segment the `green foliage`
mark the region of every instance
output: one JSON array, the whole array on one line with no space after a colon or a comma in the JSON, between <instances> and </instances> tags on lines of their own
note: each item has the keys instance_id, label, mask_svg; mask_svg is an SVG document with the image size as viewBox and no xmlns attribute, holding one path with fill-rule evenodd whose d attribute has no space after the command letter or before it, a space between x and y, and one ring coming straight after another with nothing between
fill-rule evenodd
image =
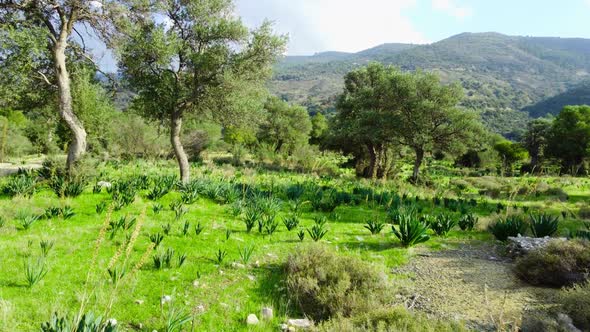
<instances>
[{"instance_id":1,"label":"green foliage","mask_svg":"<svg viewBox=\"0 0 590 332\"><path fill-rule=\"evenodd\" d=\"M181 309L171 306L167 314L165 330L167 332L179 332L183 331L183 326L191 322L192 318L190 314Z\"/></svg>"},{"instance_id":2,"label":"green foliage","mask_svg":"<svg viewBox=\"0 0 590 332\"><path fill-rule=\"evenodd\" d=\"M59 175L55 175L50 181L49 185L50 187L58 197L77 197L81 195L84 190L86 186L86 181L82 178L71 177L67 178L64 176Z\"/></svg>"},{"instance_id":3,"label":"green foliage","mask_svg":"<svg viewBox=\"0 0 590 332\"><path fill-rule=\"evenodd\" d=\"M223 265L222 264L227 255L227 253L225 250L219 249L218 250L215 257L214 262L215 262L219 265Z\"/></svg>"},{"instance_id":4,"label":"green foliage","mask_svg":"<svg viewBox=\"0 0 590 332\"><path fill-rule=\"evenodd\" d=\"M458 221L452 215L448 214L439 214L429 223L429 227L434 231L436 235L441 236L445 236L457 225Z\"/></svg>"},{"instance_id":5,"label":"green foliage","mask_svg":"<svg viewBox=\"0 0 590 332\"><path fill-rule=\"evenodd\" d=\"M562 167L562 171L575 175L579 174L583 174L583 161L590 156L590 106L566 106L556 117L551 128L549 141L547 149L549 156L559 159Z\"/></svg>"},{"instance_id":6,"label":"green foliage","mask_svg":"<svg viewBox=\"0 0 590 332\"><path fill-rule=\"evenodd\" d=\"M105 211L107 206L107 202L106 201L102 201L96 205L95 210L97 214L101 214Z\"/></svg>"},{"instance_id":7,"label":"green foliage","mask_svg":"<svg viewBox=\"0 0 590 332\"><path fill-rule=\"evenodd\" d=\"M564 289L561 293L559 300L566 312L573 320L575 325L579 328L585 330L590 329L590 315L587 314L590 312L590 281L586 281L588 282L575 285L573 287Z\"/></svg>"},{"instance_id":8,"label":"green foliage","mask_svg":"<svg viewBox=\"0 0 590 332\"><path fill-rule=\"evenodd\" d=\"M175 256L175 252L173 248L169 248L165 250L160 250L152 256L153 261L155 269L172 268L173 257ZM178 260L178 264L177 267L179 267L183 264L185 259L187 255L183 254L178 256L183 258Z\"/></svg>"},{"instance_id":9,"label":"green foliage","mask_svg":"<svg viewBox=\"0 0 590 332\"><path fill-rule=\"evenodd\" d=\"M38 215L30 214L22 211L18 214L17 218L21 227L22 230L28 230L33 224L37 222L40 218Z\"/></svg>"},{"instance_id":10,"label":"green foliage","mask_svg":"<svg viewBox=\"0 0 590 332\"><path fill-rule=\"evenodd\" d=\"M303 242L304 238L305 238L305 234L306 234L304 230L300 230L297 234L300 241Z\"/></svg>"},{"instance_id":11,"label":"green foliage","mask_svg":"<svg viewBox=\"0 0 590 332\"><path fill-rule=\"evenodd\" d=\"M66 317L61 317L56 313L54 313L50 320L41 324L41 332L69 332L73 331L96 332L118 332L118 325L111 320L106 320L99 316L95 316L90 313L83 314L81 317L76 317L71 320Z\"/></svg>"},{"instance_id":12,"label":"green foliage","mask_svg":"<svg viewBox=\"0 0 590 332\"><path fill-rule=\"evenodd\" d=\"M527 152L520 144L511 142L507 140L501 140L494 144L493 148L499 155L502 162L502 166L503 172L505 172L509 175L513 174L512 173L513 164L518 161L525 159L527 156Z\"/></svg>"},{"instance_id":13,"label":"green foliage","mask_svg":"<svg viewBox=\"0 0 590 332\"><path fill-rule=\"evenodd\" d=\"M290 231L297 228L300 222L298 216L296 215L290 215L292 216L284 217L283 219L283 223L287 229L289 231Z\"/></svg>"},{"instance_id":14,"label":"green foliage","mask_svg":"<svg viewBox=\"0 0 590 332\"><path fill-rule=\"evenodd\" d=\"M501 218L493 223L489 225L488 230L494 235L497 240L504 242L508 240L508 237L516 237L525 233L527 225L524 220L521 216L510 216L503 219Z\"/></svg>"},{"instance_id":15,"label":"green foliage","mask_svg":"<svg viewBox=\"0 0 590 332\"><path fill-rule=\"evenodd\" d=\"M309 140L312 128L312 124L307 110L300 106L292 106L276 97L270 97L267 101L264 108L266 116L261 125L258 135L258 141L262 143L266 143L275 147L275 153L284 150L288 153L292 153L296 147L307 144Z\"/></svg>"},{"instance_id":16,"label":"green foliage","mask_svg":"<svg viewBox=\"0 0 590 332\"><path fill-rule=\"evenodd\" d=\"M259 210L254 208L248 208L246 211L245 215L243 220L246 226L246 230L249 234L255 225L261 221L262 216Z\"/></svg>"},{"instance_id":17,"label":"green foliage","mask_svg":"<svg viewBox=\"0 0 590 332\"><path fill-rule=\"evenodd\" d=\"M256 247L253 244L242 247L239 247L238 249L241 262L246 266L249 262L254 252L255 248Z\"/></svg>"},{"instance_id":18,"label":"green foliage","mask_svg":"<svg viewBox=\"0 0 590 332\"><path fill-rule=\"evenodd\" d=\"M379 303L388 292L383 290L388 287L384 275L368 264L356 258L345 256L340 256L327 247L315 245L304 249L299 249L289 256L286 266L287 289L289 296L304 314L318 321L325 320L332 317L341 316L347 317L354 314L358 314L370 311Z\"/></svg>"},{"instance_id":19,"label":"green foliage","mask_svg":"<svg viewBox=\"0 0 590 332\"><path fill-rule=\"evenodd\" d=\"M534 237L541 238L554 235L558 231L559 221L559 217L543 213L544 214L530 214L530 228Z\"/></svg>"},{"instance_id":20,"label":"green foliage","mask_svg":"<svg viewBox=\"0 0 590 332\"><path fill-rule=\"evenodd\" d=\"M463 214L459 219L458 224L461 230L466 231L472 231L478 223L480 218L476 217L473 213L469 213L467 214Z\"/></svg>"},{"instance_id":21,"label":"green foliage","mask_svg":"<svg viewBox=\"0 0 590 332\"><path fill-rule=\"evenodd\" d=\"M582 282L588 278L587 272L590 265L590 242L583 240L574 240L566 241L554 240L545 247L534 250L525 256L516 260L515 271L518 276L525 281L534 285L539 285L555 287L560 287Z\"/></svg>"},{"instance_id":22,"label":"green foliage","mask_svg":"<svg viewBox=\"0 0 590 332\"><path fill-rule=\"evenodd\" d=\"M204 229L204 225L203 227L200 222L198 222L194 229L195 231L195 235L197 235L197 236L201 234Z\"/></svg>"},{"instance_id":23,"label":"green foliage","mask_svg":"<svg viewBox=\"0 0 590 332\"><path fill-rule=\"evenodd\" d=\"M365 228L370 231L372 235L374 235L378 234L382 231L385 226L385 223L379 220L368 220L364 226L364 228Z\"/></svg>"},{"instance_id":24,"label":"green foliage","mask_svg":"<svg viewBox=\"0 0 590 332\"><path fill-rule=\"evenodd\" d=\"M323 217L315 217L314 219L314 223L311 228L308 228L307 231L311 238L316 242L322 239L328 232L328 231L325 227L327 220L326 218L322 216ZM302 240L301 236L300 239Z\"/></svg>"},{"instance_id":25,"label":"green foliage","mask_svg":"<svg viewBox=\"0 0 590 332\"><path fill-rule=\"evenodd\" d=\"M428 226L419 220L414 214L408 213L404 213L399 216L399 230L394 226L392 226L392 230L394 234L398 239L404 247L410 247L420 243L427 242L431 237L427 234Z\"/></svg>"},{"instance_id":26,"label":"green foliage","mask_svg":"<svg viewBox=\"0 0 590 332\"><path fill-rule=\"evenodd\" d=\"M150 234L149 237L150 241L154 244L154 248L157 248L160 244L164 238L164 236L160 233L153 233L155 234Z\"/></svg>"},{"instance_id":27,"label":"green foliage","mask_svg":"<svg viewBox=\"0 0 590 332\"><path fill-rule=\"evenodd\" d=\"M36 178L26 173L10 177L3 189L4 193L12 197L19 196L27 197L31 197L35 193L37 184Z\"/></svg>"},{"instance_id":28,"label":"green foliage","mask_svg":"<svg viewBox=\"0 0 590 332\"><path fill-rule=\"evenodd\" d=\"M48 271L44 257L40 257L36 259L29 258L25 260L24 265L24 272L26 284L30 288L36 284L44 278Z\"/></svg>"},{"instance_id":29,"label":"green foliage","mask_svg":"<svg viewBox=\"0 0 590 332\"><path fill-rule=\"evenodd\" d=\"M39 244L40 246L42 257L47 257L47 256L49 252L53 247L54 245L54 241L46 240L41 240Z\"/></svg>"}]
</instances>

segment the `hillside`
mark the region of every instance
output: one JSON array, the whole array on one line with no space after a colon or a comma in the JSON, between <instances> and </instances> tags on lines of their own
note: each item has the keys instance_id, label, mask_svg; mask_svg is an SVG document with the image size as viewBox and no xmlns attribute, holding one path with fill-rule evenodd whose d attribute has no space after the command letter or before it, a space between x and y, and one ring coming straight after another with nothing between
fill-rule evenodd
<instances>
[{"instance_id":1,"label":"hillside","mask_svg":"<svg viewBox=\"0 0 590 332\"><path fill-rule=\"evenodd\" d=\"M386 44L357 53L326 52L307 57L286 57L276 68L276 73L271 85L271 90L282 98L304 104L313 112L330 112L333 108L334 101L342 87L342 77L353 68L375 61L396 65L406 70L424 69L438 72L445 82L459 81L465 89L466 97L463 106L480 111L485 122L495 131L510 137L516 136L530 116L536 117L558 112L562 105L561 101L565 102L588 99L576 98L579 93L587 93L588 89L580 88L579 84L590 78L590 40L557 38L508 36L496 33L465 33L428 45ZM558 103L542 104L553 97ZM570 98L556 97L565 94Z\"/></svg>"}]
</instances>

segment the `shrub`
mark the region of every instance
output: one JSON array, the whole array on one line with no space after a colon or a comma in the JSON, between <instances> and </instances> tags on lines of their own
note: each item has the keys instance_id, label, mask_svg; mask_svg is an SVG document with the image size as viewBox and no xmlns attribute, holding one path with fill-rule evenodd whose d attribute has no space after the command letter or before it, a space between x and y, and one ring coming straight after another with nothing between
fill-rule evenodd
<instances>
[{"instance_id":1,"label":"shrub","mask_svg":"<svg viewBox=\"0 0 590 332\"><path fill-rule=\"evenodd\" d=\"M590 330L590 281L583 284L573 285L575 286L563 290L560 296L560 301L567 314L571 317L578 328L585 330Z\"/></svg>"},{"instance_id":2,"label":"shrub","mask_svg":"<svg viewBox=\"0 0 590 332\"><path fill-rule=\"evenodd\" d=\"M188 156L191 161L199 161L201 152L205 150L210 143L210 139L208 133L202 130L194 130L189 133L183 137L183 145Z\"/></svg>"},{"instance_id":3,"label":"shrub","mask_svg":"<svg viewBox=\"0 0 590 332\"><path fill-rule=\"evenodd\" d=\"M458 224L461 230L466 231L472 231L475 227L479 221L479 218L477 217L473 214L472 213L468 213L461 216L458 222Z\"/></svg>"},{"instance_id":4,"label":"shrub","mask_svg":"<svg viewBox=\"0 0 590 332\"><path fill-rule=\"evenodd\" d=\"M371 220L370 220L364 225L364 229L365 228L371 232L371 234L375 235L380 233L385 226L385 223L381 221Z\"/></svg>"},{"instance_id":5,"label":"shrub","mask_svg":"<svg viewBox=\"0 0 590 332\"><path fill-rule=\"evenodd\" d=\"M253 228L256 224L256 223L260 221L261 215L261 214L258 209L250 208L246 210L243 221L244 221L246 228L246 230L249 234Z\"/></svg>"},{"instance_id":6,"label":"shrub","mask_svg":"<svg viewBox=\"0 0 590 332\"><path fill-rule=\"evenodd\" d=\"M504 242L508 240L508 237L516 237L520 234L524 234L527 226L522 217L518 216L512 216L505 219L499 219L494 223L489 225L489 231L494 235L497 240Z\"/></svg>"},{"instance_id":7,"label":"shrub","mask_svg":"<svg viewBox=\"0 0 590 332\"><path fill-rule=\"evenodd\" d=\"M408 247L414 246L414 245L428 241L430 238L427 233L428 226L423 223L419 220L412 214L401 214L399 218L399 230L394 226L392 226L392 230L394 234L400 241L403 246Z\"/></svg>"},{"instance_id":8,"label":"shrub","mask_svg":"<svg viewBox=\"0 0 590 332\"><path fill-rule=\"evenodd\" d=\"M42 323L41 328L41 332L69 332L73 331L96 332L118 332L118 326L111 320L104 319L100 316L95 316L90 313L82 315L82 317L78 319L77 317L71 320L66 317L61 317L56 313L54 313L49 321Z\"/></svg>"},{"instance_id":9,"label":"shrub","mask_svg":"<svg viewBox=\"0 0 590 332\"><path fill-rule=\"evenodd\" d=\"M457 220L452 217L451 215L447 214L441 214L436 216L434 220L430 222L429 227L439 236L446 236L457 224Z\"/></svg>"},{"instance_id":10,"label":"shrub","mask_svg":"<svg viewBox=\"0 0 590 332\"><path fill-rule=\"evenodd\" d=\"M383 289L387 287L384 275L368 264L356 258L344 256L340 256L326 247L315 245L307 248L298 250L289 256L285 269L287 276L287 289L289 295L298 306L302 313L318 321L324 320L337 316L347 317L351 315L370 311L381 303L388 292Z\"/></svg>"},{"instance_id":11,"label":"shrub","mask_svg":"<svg viewBox=\"0 0 590 332\"><path fill-rule=\"evenodd\" d=\"M58 197L77 197L82 194L86 186L86 182L84 179L72 177L73 178L67 178L64 176L59 176L55 175L57 176L52 177L49 183L49 186L54 192Z\"/></svg>"},{"instance_id":12,"label":"shrub","mask_svg":"<svg viewBox=\"0 0 590 332\"><path fill-rule=\"evenodd\" d=\"M327 332L337 331L342 332L371 332L375 331L380 332L398 331L403 332L421 332L425 331L450 332L469 331L461 323L444 321L430 318L418 313L412 313L405 308L400 306L389 308L380 308L376 310L356 315L350 318L338 317L320 324L317 329L318 331Z\"/></svg>"},{"instance_id":13,"label":"shrub","mask_svg":"<svg viewBox=\"0 0 590 332\"><path fill-rule=\"evenodd\" d=\"M17 196L31 197L35 192L37 183L36 178L27 174L21 174L10 178L4 188L4 193L12 197Z\"/></svg>"},{"instance_id":14,"label":"shrub","mask_svg":"<svg viewBox=\"0 0 590 332\"><path fill-rule=\"evenodd\" d=\"M560 287L583 281L587 278L587 273L590 266L590 242L583 240L573 240L569 241L553 241L547 245L547 247L534 250L524 257L517 259L515 267L516 274L522 279L534 285L542 285L554 287Z\"/></svg>"},{"instance_id":15,"label":"shrub","mask_svg":"<svg viewBox=\"0 0 590 332\"><path fill-rule=\"evenodd\" d=\"M546 214L530 214L530 228L534 236L534 237L541 238L554 235L558 230L559 221L559 217Z\"/></svg>"}]
</instances>

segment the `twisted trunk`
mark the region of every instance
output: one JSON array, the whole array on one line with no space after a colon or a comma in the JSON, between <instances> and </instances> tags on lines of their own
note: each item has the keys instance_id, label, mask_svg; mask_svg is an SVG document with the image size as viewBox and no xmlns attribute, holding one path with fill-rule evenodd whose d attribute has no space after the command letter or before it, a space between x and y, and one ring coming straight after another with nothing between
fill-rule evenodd
<instances>
[{"instance_id":1,"label":"twisted trunk","mask_svg":"<svg viewBox=\"0 0 590 332\"><path fill-rule=\"evenodd\" d=\"M65 52L67 45L67 35L63 33L53 47L54 65L55 66L56 78L59 94L59 112L61 117L67 125L72 134L72 140L68 148L67 162L66 165L68 172L72 171L76 163L85 152L87 145L87 134L81 122L73 111L71 89L71 82L66 65L66 57Z\"/></svg>"},{"instance_id":2,"label":"twisted trunk","mask_svg":"<svg viewBox=\"0 0 590 332\"><path fill-rule=\"evenodd\" d=\"M184 149L181 141L182 119L182 111L176 111L171 114L171 143L179 166L180 172L181 181L184 183L188 183L190 180L190 167L189 163L188 158Z\"/></svg>"},{"instance_id":3,"label":"twisted trunk","mask_svg":"<svg viewBox=\"0 0 590 332\"><path fill-rule=\"evenodd\" d=\"M423 161L424 155L424 151L421 147L418 147L414 148L416 156L413 172L412 179L410 180L415 183L418 179L419 175L419 171Z\"/></svg>"}]
</instances>

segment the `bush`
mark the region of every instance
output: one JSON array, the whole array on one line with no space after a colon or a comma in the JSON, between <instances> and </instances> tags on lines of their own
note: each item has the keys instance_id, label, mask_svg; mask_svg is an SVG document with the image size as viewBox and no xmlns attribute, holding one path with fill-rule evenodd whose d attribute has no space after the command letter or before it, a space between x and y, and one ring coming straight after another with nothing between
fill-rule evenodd
<instances>
[{"instance_id":1,"label":"bush","mask_svg":"<svg viewBox=\"0 0 590 332\"><path fill-rule=\"evenodd\" d=\"M508 237L516 237L520 234L524 234L527 226L523 219L519 216L512 216L505 219L500 219L494 223L489 226L489 231L494 235L497 240L504 242L508 240Z\"/></svg>"},{"instance_id":2,"label":"bush","mask_svg":"<svg viewBox=\"0 0 590 332\"><path fill-rule=\"evenodd\" d=\"M10 178L5 186L3 192L12 197L17 196L31 197L35 193L36 189L37 182L34 176L31 176L27 174L21 174Z\"/></svg>"},{"instance_id":3,"label":"bush","mask_svg":"<svg viewBox=\"0 0 590 332\"><path fill-rule=\"evenodd\" d=\"M420 314L413 314L406 309L400 306L391 308L383 308L363 314L356 315L350 318L338 318L332 319L319 325L317 330L328 332L334 331L345 332L367 332L371 331L386 332L392 331L407 332L419 332L426 331L447 332L468 331L462 324L453 322L447 322L429 318Z\"/></svg>"},{"instance_id":4,"label":"bush","mask_svg":"<svg viewBox=\"0 0 590 332\"><path fill-rule=\"evenodd\" d=\"M210 140L209 136L207 132L202 130L196 130L189 133L183 137L183 145L188 156L190 161L200 161L200 156L201 152L205 150L210 144Z\"/></svg>"},{"instance_id":5,"label":"bush","mask_svg":"<svg viewBox=\"0 0 590 332\"><path fill-rule=\"evenodd\" d=\"M441 236L446 236L457 224L457 220L452 217L451 215L447 214L440 214L433 219L435 220L431 220L429 224L430 228L434 231L436 235Z\"/></svg>"},{"instance_id":6,"label":"bush","mask_svg":"<svg viewBox=\"0 0 590 332\"><path fill-rule=\"evenodd\" d=\"M356 258L338 255L327 247L315 245L304 249L300 249L289 256L286 267L288 294L303 313L317 321L321 321L338 316L349 317L353 314L359 314L369 312L380 305L383 301L386 294L387 282L384 275L369 264Z\"/></svg>"},{"instance_id":7,"label":"bush","mask_svg":"<svg viewBox=\"0 0 590 332\"><path fill-rule=\"evenodd\" d=\"M534 285L541 285L555 287L561 287L584 281L587 277L587 273L590 266L590 242L583 240L572 240L570 241L553 241L544 248L540 248L533 251L521 258L517 259L515 267L515 271L518 276L525 281Z\"/></svg>"},{"instance_id":8,"label":"bush","mask_svg":"<svg viewBox=\"0 0 590 332\"><path fill-rule=\"evenodd\" d=\"M462 215L459 220L458 224L461 230L466 231L472 231L475 227L479 221L479 218L474 215L475 214L469 213L468 214Z\"/></svg>"},{"instance_id":9,"label":"bush","mask_svg":"<svg viewBox=\"0 0 590 332\"><path fill-rule=\"evenodd\" d=\"M573 319L575 325L579 328L585 330L590 330L590 282L586 282L586 283L573 286L572 288L568 288L563 290L560 297L560 301L567 314Z\"/></svg>"}]
</instances>

